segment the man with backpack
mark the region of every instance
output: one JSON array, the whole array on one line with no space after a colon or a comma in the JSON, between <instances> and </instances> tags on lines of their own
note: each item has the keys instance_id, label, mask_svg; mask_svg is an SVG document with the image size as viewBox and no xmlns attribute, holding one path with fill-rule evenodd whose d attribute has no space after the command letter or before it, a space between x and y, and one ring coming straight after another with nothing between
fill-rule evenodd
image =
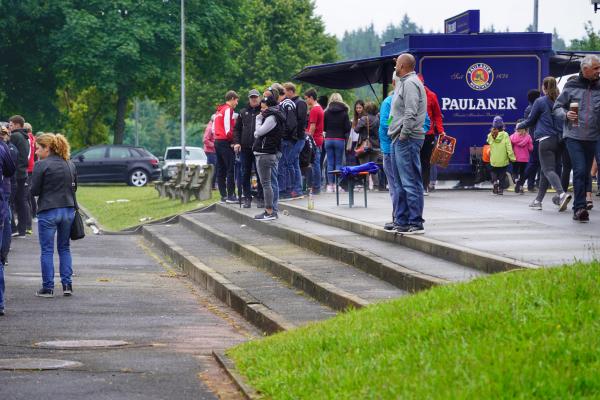
<instances>
[{"instance_id":1,"label":"man with backpack","mask_svg":"<svg viewBox=\"0 0 600 400\"><path fill-rule=\"evenodd\" d=\"M308 108L306 102L296 94L296 88L293 83L288 82L283 85L285 90L286 98L292 101L296 106L295 111L297 124L296 125L295 134L292 138L292 148L286 161L290 171L290 179L287 183L288 198L302 198L302 177L299 162L299 157L300 153L304 147L305 131L307 124L307 118Z\"/></svg>"}]
</instances>

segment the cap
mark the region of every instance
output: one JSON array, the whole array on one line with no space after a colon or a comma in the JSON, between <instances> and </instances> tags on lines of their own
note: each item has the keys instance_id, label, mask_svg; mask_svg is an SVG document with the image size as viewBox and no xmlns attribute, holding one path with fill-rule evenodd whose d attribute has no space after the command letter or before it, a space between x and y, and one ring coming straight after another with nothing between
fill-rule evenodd
<instances>
[{"instance_id":1,"label":"cap","mask_svg":"<svg viewBox=\"0 0 600 400\"><path fill-rule=\"evenodd\" d=\"M493 120L493 122L492 127L500 129L504 127L504 123L502 117L498 116L495 116Z\"/></svg>"},{"instance_id":2,"label":"cap","mask_svg":"<svg viewBox=\"0 0 600 400\"><path fill-rule=\"evenodd\" d=\"M258 90L254 89L253 89L249 91L248 97L260 97L260 94Z\"/></svg>"}]
</instances>

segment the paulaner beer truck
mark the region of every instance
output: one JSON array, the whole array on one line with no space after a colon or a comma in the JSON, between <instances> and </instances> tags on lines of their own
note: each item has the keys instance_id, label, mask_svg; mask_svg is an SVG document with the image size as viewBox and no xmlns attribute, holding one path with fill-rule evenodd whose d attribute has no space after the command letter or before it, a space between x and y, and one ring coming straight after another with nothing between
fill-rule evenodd
<instances>
[{"instance_id":1,"label":"paulaner beer truck","mask_svg":"<svg viewBox=\"0 0 600 400\"><path fill-rule=\"evenodd\" d=\"M445 21L445 34L410 34L382 45L379 57L306 67L294 79L328 88L347 89L378 83L383 84L383 96L386 97L394 68L394 58L400 53L409 52L417 58L416 70L424 76L425 84L437 94L443 116L445 132L457 139L456 149L448 168L438 170L438 176L442 179L457 179L467 186L473 183L476 175L470 152L471 147L483 145L495 115L502 116L509 133L513 132L517 120L523 117L524 111L528 104L527 93L530 89L540 88L543 78L550 75L558 78L579 71L579 60L585 54L576 52L556 52L552 50L552 35L545 33L479 33L479 10L471 10Z\"/></svg>"}]
</instances>

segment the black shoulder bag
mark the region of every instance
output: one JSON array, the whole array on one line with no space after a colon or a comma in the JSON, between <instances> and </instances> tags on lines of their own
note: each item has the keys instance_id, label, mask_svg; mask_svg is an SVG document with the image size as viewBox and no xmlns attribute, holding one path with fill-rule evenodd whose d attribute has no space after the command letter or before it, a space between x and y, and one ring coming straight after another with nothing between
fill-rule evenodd
<instances>
[{"instance_id":1,"label":"black shoulder bag","mask_svg":"<svg viewBox=\"0 0 600 400\"><path fill-rule=\"evenodd\" d=\"M74 204L75 211L74 218L71 228L70 235L70 240L77 240L81 239L85 237L85 229L83 221L79 211L78 202L77 204L75 188L76 185L71 168L71 166L67 160L67 166L69 170L71 177L71 189L73 194Z\"/></svg>"}]
</instances>

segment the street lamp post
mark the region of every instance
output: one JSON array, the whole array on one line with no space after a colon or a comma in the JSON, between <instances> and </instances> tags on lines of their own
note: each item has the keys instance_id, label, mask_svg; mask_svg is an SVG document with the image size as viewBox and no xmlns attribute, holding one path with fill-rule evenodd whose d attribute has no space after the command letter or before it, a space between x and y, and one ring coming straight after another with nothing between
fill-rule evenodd
<instances>
[{"instance_id":1,"label":"street lamp post","mask_svg":"<svg viewBox=\"0 0 600 400\"><path fill-rule=\"evenodd\" d=\"M538 26L539 6L539 0L534 0L534 13L533 28L533 32L538 32Z\"/></svg>"},{"instance_id":2,"label":"street lamp post","mask_svg":"<svg viewBox=\"0 0 600 400\"><path fill-rule=\"evenodd\" d=\"M186 108L185 89L185 19L184 0L181 0L181 107L180 105L181 111L181 159L184 166L186 162L186 123L185 112Z\"/></svg>"}]
</instances>

